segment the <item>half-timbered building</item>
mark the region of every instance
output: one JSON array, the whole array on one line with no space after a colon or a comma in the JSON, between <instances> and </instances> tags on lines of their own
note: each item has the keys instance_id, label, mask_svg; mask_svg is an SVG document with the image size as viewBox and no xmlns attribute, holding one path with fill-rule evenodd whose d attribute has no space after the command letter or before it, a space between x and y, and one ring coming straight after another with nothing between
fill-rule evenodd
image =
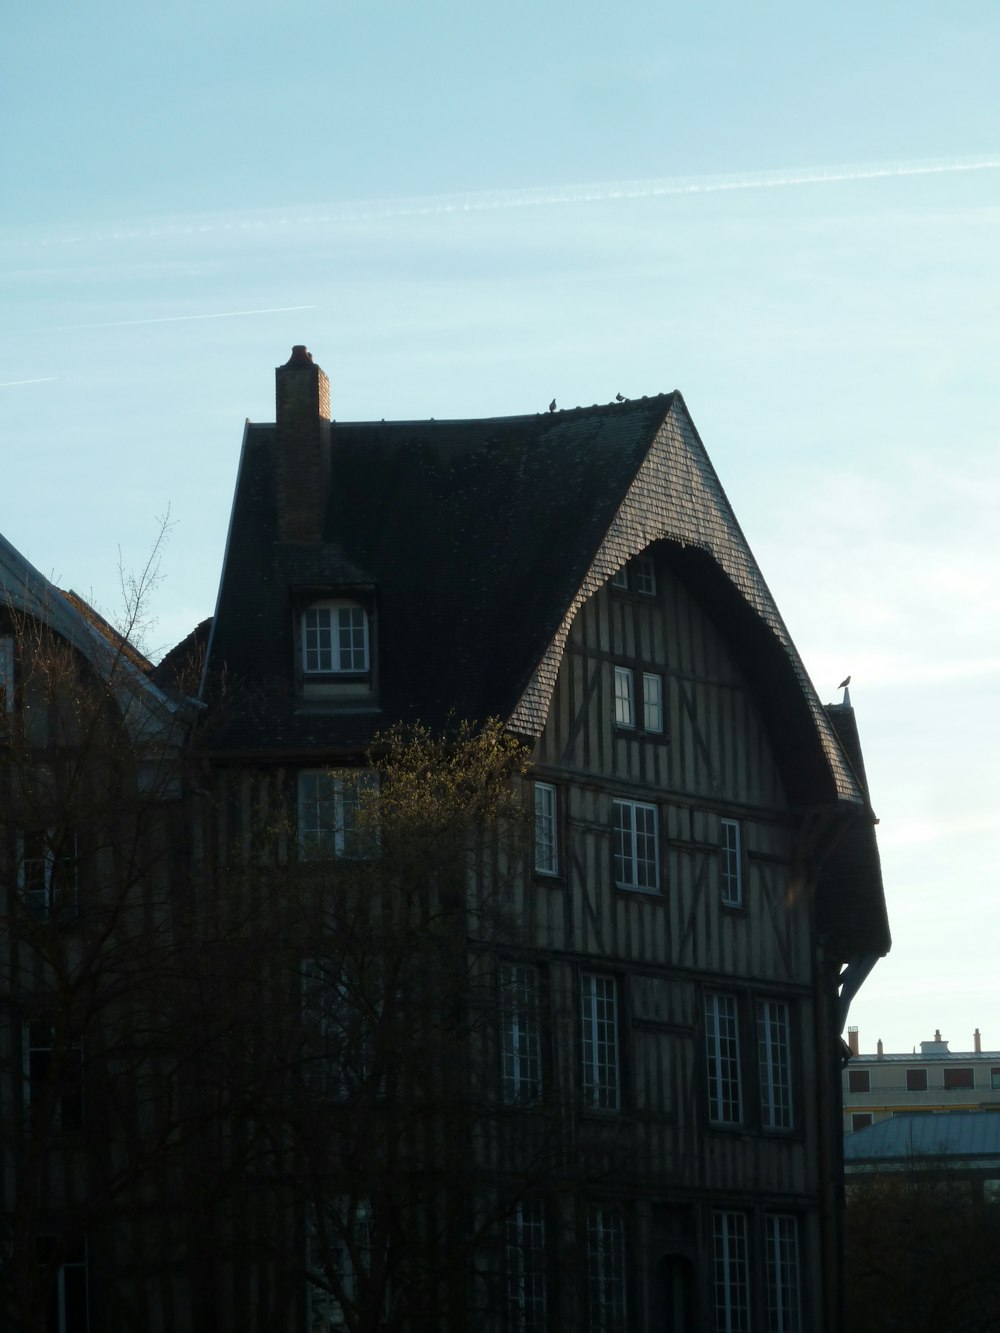
<instances>
[{"instance_id":1,"label":"half-timbered building","mask_svg":"<svg viewBox=\"0 0 1000 1333\"><path fill-rule=\"evenodd\" d=\"M840 1327L840 1035L851 995L889 940L872 817L852 711L822 707L679 394L499 420L346 423L331 420L328 379L302 346L276 371L276 423L247 425L204 681L211 719L200 741L218 859L284 810L296 828L274 834L310 861L349 862L365 795L375 789L369 747L395 723L444 732L457 721L497 719L531 748L524 800L533 815L533 846L503 888L513 931L476 942L476 966L495 991L497 1020L468 1058L482 1099L463 1151L474 1181L439 1235L454 1248L500 1198L503 1212L444 1285L439 1309L409 1326L526 1330L835 1330ZM290 1222L299 1249L267 1328L407 1327L390 1281L367 1322L346 1308L364 1265L386 1262L361 1184L340 1242L323 1252L315 1208ZM244 1261L214 1288L227 1317L215 1327L256 1326L240 1299ZM539 1111L560 1145L540 1174L533 1131ZM498 870L480 860L470 897ZM417 1173L433 1165L410 1154L401 1169Z\"/></svg>"}]
</instances>

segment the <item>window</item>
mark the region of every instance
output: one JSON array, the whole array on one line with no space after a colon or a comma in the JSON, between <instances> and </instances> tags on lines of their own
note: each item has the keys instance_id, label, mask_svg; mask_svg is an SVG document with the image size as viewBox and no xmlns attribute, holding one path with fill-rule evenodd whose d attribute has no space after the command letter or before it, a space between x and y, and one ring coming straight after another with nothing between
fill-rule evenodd
<instances>
[{"instance_id":1,"label":"window","mask_svg":"<svg viewBox=\"0 0 1000 1333\"><path fill-rule=\"evenodd\" d=\"M617 887L645 891L657 891L658 885L657 810L653 805L632 801L615 799L613 803L613 847L614 879Z\"/></svg>"},{"instance_id":2,"label":"window","mask_svg":"<svg viewBox=\"0 0 1000 1333\"><path fill-rule=\"evenodd\" d=\"M372 1272L373 1220L369 1202L364 1199L353 1201L341 1198L319 1210L312 1207L308 1210L306 1228L307 1294L309 1333L323 1333L344 1328L347 1323L343 1306L355 1307L366 1298L365 1288Z\"/></svg>"},{"instance_id":3,"label":"window","mask_svg":"<svg viewBox=\"0 0 1000 1333\"><path fill-rule=\"evenodd\" d=\"M747 1227L745 1214L736 1212L718 1211L713 1214L713 1245L715 1328L718 1333L750 1333L750 1302L747 1245Z\"/></svg>"},{"instance_id":4,"label":"window","mask_svg":"<svg viewBox=\"0 0 1000 1333\"><path fill-rule=\"evenodd\" d=\"M635 727L635 709L633 679L633 673L630 668L615 666L614 671L614 720L617 725L630 728Z\"/></svg>"},{"instance_id":5,"label":"window","mask_svg":"<svg viewBox=\"0 0 1000 1333\"><path fill-rule=\"evenodd\" d=\"M506 1220L505 1228L508 1308L508 1329L513 1333L543 1333L547 1326L547 1282L544 1208L541 1201L518 1201Z\"/></svg>"},{"instance_id":6,"label":"window","mask_svg":"<svg viewBox=\"0 0 1000 1333\"><path fill-rule=\"evenodd\" d=\"M373 855L377 844L376 802L378 786L377 778L373 773L360 771L329 772L322 770L304 770L298 776L298 836L300 852L305 859L363 859Z\"/></svg>"},{"instance_id":7,"label":"window","mask_svg":"<svg viewBox=\"0 0 1000 1333\"><path fill-rule=\"evenodd\" d=\"M721 822L721 901L725 906L738 907L743 906L741 829L739 821L723 818Z\"/></svg>"},{"instance_id":8,"label":"window","mask_svg":"<svg viewBox=\"0 0 1000 1333\"><path fill-rule=\"evenodd\" d=\"M970 1089L974 1087L974 1071L972 1067L960 1068L954 1068L944 1067L944 1089Z\"/></svg>"},{"instance_id":9,"label":"window","mask_svg":"<svg viewBox=\"0 0 1000 1333\"><path fill-rule=\"evenodd\" d=\"M991 1088L995 1090L1000 1088L1000 1067L991 1067Z\"/></svg>"},{"instance_id":10,"label":"window","mask_svg":"<svg viewBox=\"0 0 1000 1333\"><path fill-rule=\"evenodd\" d=\"M14 685L14 641L11 635L0 636L0 714L13 712L15 706Z\"/></svg>"},{"instance_id":11,"label":"window","mask_svg":"<svg viewBox=\"0 0 1000 1333\"><path fill-rule=\"evenodd\" d=\"M848 1081L850 1093L866 1093L870 1092L870 1072L866 1069L848 1070Z\"/></svg>"},{"instance_id":12,"label":"window","mask_svg":"<svg viewBox=\"0 0 1000 1333\"><path fill-rule=\"evenodd\" d=\"M656 578L654 561L650 557L640 556L635 560L636 590L640 595L655 596L656 592Z\"/></svg>"},{"instance_id":13,"label":"window","mask_svg":"<svg viewBox=\"0 0 1000 1333\"><path fill-rule=\"evenodd\" d=\"M662 678L659 674L649 673L643 673L643 727L646 732L657 733L662 733L664 729L663 702L663 685Z\"/></svg>"},{"instance_id":14,"label":"window","mask_svg":"<svg viewBox=\"0 0 1000 1333\"><path fill-rule=\"evenodd\" d=\"M89 1328L87 1251L85 1238L66 1250L64 1259L55 1266L53 1262L56 1255L56 1238L52 1236L39 1236L36 1243L38 1264L51 1280L50 1299L47 1322L48 1333L88 1333Z\"/></svg>"},{"instance_id":15,"label":"window","mask_svg":"<svg viewBox=\"0 0 1000 1333\"><path fill-rule=\"evenodd\" d=\"M73 1131L81 1127L83 1120L83 1086L82 1047L79 1038L57 1039L50 1024L33 1021L23 1025L23 1069L25 1102L33 1117L45 1116L54 1128Z\"/></svg>"},{"instance_id":16,"label":"window","mask_svg":"<svg viewBox=\"0 0 1000 1333\"><path fill-rule=\"evenodd\" d=\"M611 587L621 590L628 590L629 584L627 567L623 566L612 575L610 582Z\"/></svg>"},{"instance_id":17,"label":"window","mask_svg":"<svg viewBox=\"0 0 1000 1333\"><path fill-rule=\"evenodd\" d=\"M907 1091L926 1091L928 1086L927 1073L927 1069L908 1069L906 1072L906 1087Z\"/></svg>"},{"instance_id":18,"label":"window","mask_svg":"<svg viewBox=\"0 0 1000 1333\"><path fill-rule=\"evenodd\" d=\"M790 1056L789 1010L786 1003L770 1000L757 1002L757 1020L758 1054L762 1125L766 1128L789 1129L793 1125Z\"/></svg>"},{"instance_id":19,"label":"window","mask_svg":"<svg viewBox=\"0 0 1000 1333\"><path fill-rule=\"evenodd\" d=\"M705 1029L708 1084L709 1118L718 1124L740 1124L743 1120L740 1068L739 1033L737 1002L735 996L709 992L705 998Z\"/></svg>"},{"instance_id":20,"label":"window","mask_svg":"<svg viewBox=\"0 0 1000 1333\"><path fill-rule=\"evenodd\" d=\"M625 1333L627 1326L624 1227L622 1215L617 1208L607 1205L591 1205L587 1213L588 1304L588 1328L591 1333Z\"/></svg>"},{"instance_id":21,"label":"window","mask_svg":"<svg viewBox=\"0 0 1000 1333\"><path fill-rule=\"evenodd\" d=\"M868 1127L873 1123L873 1117L871 1113L852 1113L852 1131L860 1130Z\"/></svg>"},{"instance_id":22,"label":"window","mask_svg":"<svg viewBox=\"0 0 1000 1333\"><path fill-rule=\"evenodd\" d=\"M801 1333L801 1310L797 1220L794 1216L773 1215L765 1217L767 1294L768 1300L768 1333Z\"/></svg>"},{"instance_id":23,"label":"window","mask_svg":"<svg viewBox=\"0 0 1000 1333\"><path fill-rule=\"evenodd\" d=\"M347 601L329 601L315 604L303 610L301 621L301 646L303 671L307 674L325 674L364 673L369 670L369 640L367 615L360 605Z\"/></svg>"},{"instance_id":24,"label":"window","mask_svg":"<svg viewBox=\"0 0 1000 1333\"><path fill-rule=\"evenodd\" d=\"M581 1001L581 1039L582 1087L585 1107L601 1110L618 1110L620 1105L620 1089L616 979L610 976L582 973L580 979Z\"/></svg>"},{"instance_id":25,"label":"window","mask_svg":"<svg viewBox=\"0 0 1000 1333\"><path fill-rule=\"evenodd\" d=\"M542 1082L538 970L530 965L502 963L499 969L501 1023L501 1059L504 1102L510 1104L535 1100L541 1096Z\"/></svg>"},{"instance_id":26,"label":"window","mask_svg":"<svg viewBox=\"0 0 1000 1333\"><path fill-rule=\"evenodd\" d=\"M534 786L534 865L536 872L552 875L558 874L557 799L556 787L548 783L536 782Z\"/></svg>"},{"instance_id":27,"label":"window","mask_svg":"<svg viewBox=\"0 0 1000 1333\"><path fill-rule=\"evenodd\" d=\"M78 912L79 863L77 834L74 829L28 830L19 835L18 885L21 898L33 916L40 921L56 918L61 921L74 920Z\"/></svg>"}]
</instances>

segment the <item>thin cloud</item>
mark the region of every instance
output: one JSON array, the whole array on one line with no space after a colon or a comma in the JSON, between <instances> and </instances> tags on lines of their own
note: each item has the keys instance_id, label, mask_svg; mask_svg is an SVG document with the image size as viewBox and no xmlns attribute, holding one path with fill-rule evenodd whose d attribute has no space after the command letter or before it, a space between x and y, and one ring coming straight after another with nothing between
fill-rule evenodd
<instances>
[{"instance_id":1,"label":"thin cloud","mask_svg":"<svg viewBox=\"0 0 1000 1333\"><path fill-rule=\"evenodd\" d=\"M59 377L42 377L10 381L4 382L0 382L0 389L28 385L50 382L56 381Z\"/></svg>"},{"instance_id":2,"label":"thin cloud","mask_svg":"<svg viewBox=\"0 0 1000 1333\"><path fill-rule=\"evenodd\" d=\"M316 309L314 304L275 308L194 314L189 314L167 317L152 317L139 319L52 326L34 330L32 332L56 332L125 327L217 319L226 319Z\"/></svg>"}]
</instances>

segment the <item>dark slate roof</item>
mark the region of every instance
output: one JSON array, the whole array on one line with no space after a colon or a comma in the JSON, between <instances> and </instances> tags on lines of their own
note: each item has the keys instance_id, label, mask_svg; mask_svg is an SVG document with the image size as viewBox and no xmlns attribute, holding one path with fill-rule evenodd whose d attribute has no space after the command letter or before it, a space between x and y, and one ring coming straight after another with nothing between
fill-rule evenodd
<instances>
[{"instance_id":1,"label":"dark slate roof","mask_svg":"<svg viewBox=\"0 0 1000 1333\"><path fill-rule=\"evenodd\" d=\"M865 807L847 824L821 870L817 900L817 928L832 954L846 958L858 953L888 953L891 943L875 829L875 817L871 808L860 740L853 707L849 704L829 704L826 710L843 749L865 793Z\"/></svg>"},{"instance_id":2,"label":"dark slate roof","mask_svg":"<svg viewBox=\"0 0 1000 1333\"><path fill-rule=\"evenodd\" d=\"M1000 1172L1000 1111L899 1114L843 1136L845 1166L909 1161L915 1158L936 1159L953 1166L993 1157Z\"/></svg>"},{"instance_id":3,"label":"dark slate roof","mask_svg":"<svg viewBox=\"0 0 1000 1333\"><path fill-rule=\"evenodd\" d=\"M687 578L732 644L760 700L793 803L830 802L863 808L865 797L813 689L679 394L533 416L463 421L332 423L331 483L322 541L309 548L278 541L275 502L275 426L247 426L205 682L228 670L228 700L205 744L218 753L294 755L356 750L390 720L419 720L438 728L452 715L472 720L497 715L527 737L541 732L569 627L577 608L629 558L658 541L680 577ZM376 588L380 685L378 713L297 702L293 690L292 589L353 582Z\"/></svg>"}]
</instances>

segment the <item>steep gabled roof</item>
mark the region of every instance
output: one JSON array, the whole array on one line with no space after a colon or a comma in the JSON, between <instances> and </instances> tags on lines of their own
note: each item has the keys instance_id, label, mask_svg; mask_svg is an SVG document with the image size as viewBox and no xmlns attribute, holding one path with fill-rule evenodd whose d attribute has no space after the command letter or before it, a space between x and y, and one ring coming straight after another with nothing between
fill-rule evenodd
<instances>
[{"instance_id":1,"label":"steep gabled roof","mask_svg":"<svg viewBox=\"0 0 1000 1333\"><path fill-rule=\"evenodd\" d=\"M657 541L679 576L690 582L731 641L766 714L793 801L864 803L863 792L828 722L679 394L675 393L605 406L530 416L464 421L332 423L330 489L320 542L308 547L278 540L274 425L247 425L207 673L229 668L231 700L209 742L214 750L283 754L357 749L390 719L418 720L440 727L450 715L478 720L495 714L529 737L541 731L571 620L579 606L626 560ZM292 591L325 585L374 584L377 597L379 712L308 705L294 698Z\"/></svg>"}]
</instances>

